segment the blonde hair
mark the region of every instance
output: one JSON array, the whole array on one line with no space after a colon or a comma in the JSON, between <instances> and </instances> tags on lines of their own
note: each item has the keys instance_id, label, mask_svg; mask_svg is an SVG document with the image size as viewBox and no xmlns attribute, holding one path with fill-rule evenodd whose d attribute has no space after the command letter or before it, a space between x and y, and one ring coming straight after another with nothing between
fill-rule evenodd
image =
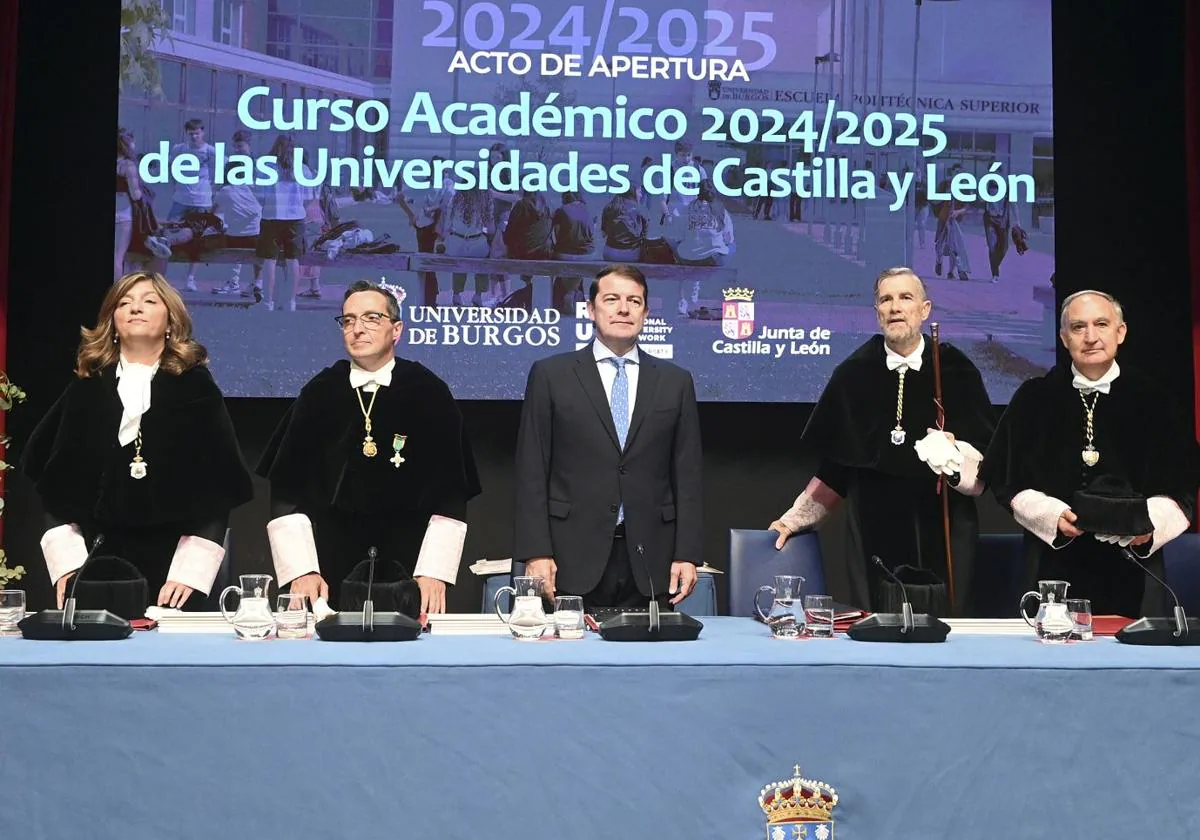
<instances>
[{"instance_id":1,"label":"blonde hair","mask_svg":"<svg viewBox=\"0 0 1200 840\"><path fill-rule=\"evenodd\" d=\"M192 338L192 322L181 297L160 273L138 271L123 276L110 288L101 305L95 328L81 327L81 340L77 353L76 374L80 379L98 375L103 369L119 362L120 352L114 321L114 313L121 300L138 282L149 281L167 309L167 335L160 361L160 368L177 376L208 361L207 349Z\"/></svg>"}]
</instances>

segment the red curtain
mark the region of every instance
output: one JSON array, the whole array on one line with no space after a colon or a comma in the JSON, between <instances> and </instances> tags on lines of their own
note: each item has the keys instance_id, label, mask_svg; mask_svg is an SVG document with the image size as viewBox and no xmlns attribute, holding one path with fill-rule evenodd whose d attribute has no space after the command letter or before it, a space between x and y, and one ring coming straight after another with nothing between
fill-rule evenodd
<instances>
[{"instance_id":1,"label":"red curtain","mask_svg":"<svg viewBox=\"0 0 1200 840\"><path fill-rule=\"evenodd\" d=\"M1190 254L1194 381L1195 385L1195 418L1197 439L1200 439L1200 4L1190 1L1185 3L1185 71L1184 98L1187 159L1186 170L1188 181L1189 250Z\"/></svg>"},{"instance_id":2,"label":"red curtain","mask_svg":"<svg viewBox=\"0 0 1200 840\"><path fill-rule=\"evenodd\" d=\"M10 248L11 194L12 188L14 127L16 103L18 0L0 3L0 56L5 56L0 63L0 371L7 368L7 316ZM4 414L0 412L0 435L4 432ZM0 537L2 537L2 519L0 519ZM0 456L4 449L0 445Z\"/></svg>"},{"instance_id":3,"label":"red curtain","mask_svg":"<svg viewBox=\"0 0 1200 840\"><path fill-rule=\"evenodd\" d=\"M1200 436L1200 9L1196 3L1185 3L1187 17L1186 26L1187 40L1185 62L1185 99L1188 185L1191 277L1192 285L1193 337L1196 385L1196 414L1197 432Z\"/></svg>"}]
</instances>

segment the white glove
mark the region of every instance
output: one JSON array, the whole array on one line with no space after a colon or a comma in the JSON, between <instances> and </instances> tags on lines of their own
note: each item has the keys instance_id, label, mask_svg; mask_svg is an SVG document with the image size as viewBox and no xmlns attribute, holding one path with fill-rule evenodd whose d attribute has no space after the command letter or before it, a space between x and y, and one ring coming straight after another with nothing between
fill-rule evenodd
<instances>
[{"instance_id":1,"label":"white glove","mask_svg":"<svg viewBox=\"0 0 1200 840\"><path fill-rule=\"evenodd\" d=\"M926 463L935 474L942 475L952 475L960 471L963 460L963 455L943 431L930 429L926 436L913 445L920 460Z\"/></svg>"},{"instance_id":2,"label":"white glove","mask_svg":"<svg viewBox=\"0 0 1200 840\"><path fill-rule=\"evenodd\" d=\"M1094 534L1094 537L1101 542L1112 544L1117 544L1122 547L1128 547L1135 537L1131 536L1122 536L1106 534Z\"/></svg>"},{"instance_id":3,"label":"white glove","mask_svg":"<svg viewBox=\"0 0 1200 840\"><path fill-rule=\"evenodd\" d=\"M313 605L313 612L315 620L320 621L327 617L337 614L323 597L319 597Z\"/></svg>"}]
</instances>

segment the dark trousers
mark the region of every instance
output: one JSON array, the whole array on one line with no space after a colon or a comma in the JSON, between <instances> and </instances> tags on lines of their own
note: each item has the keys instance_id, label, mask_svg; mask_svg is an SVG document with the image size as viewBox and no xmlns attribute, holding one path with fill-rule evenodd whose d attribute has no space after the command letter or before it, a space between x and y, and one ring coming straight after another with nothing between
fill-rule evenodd
<instances>
[{"instance_id":1,"label":"dark trousers","mask_svg":"<svg viewBox=\"0 0 1200 840\"><path fill-rule=\"evenodd\" d=\"M613 539L609 559L599 582L590 592L583 594L584 609L587 613L595 607L606 607L627 608L644 611L648 604L648 596L641 593L637 585L632 569L627 543L621 525ZM668 603L670 595L664 593L655 593L661 609L671 609Z\"/></svg>"}]
</instances>

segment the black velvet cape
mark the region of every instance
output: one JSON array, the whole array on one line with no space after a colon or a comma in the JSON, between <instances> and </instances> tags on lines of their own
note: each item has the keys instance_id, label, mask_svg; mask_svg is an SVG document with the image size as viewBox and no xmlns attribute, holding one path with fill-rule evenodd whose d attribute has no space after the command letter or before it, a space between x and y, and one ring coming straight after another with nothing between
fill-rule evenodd
<instances>
[{"instance_id":1,"label":"black velvet cape","mask_svg":"<svg viewBox=\"0 0 1200 840\"><path fill-rule=\"evenodd\" d=\"M230 510L252 499L252 485L221 393L207 368L200 364L177 376L160 369L151 382L151 408L141 417L142 455L148 470L143 479L132 479L129 466L135 451L134 444L122 447L116 439L122 413L114 365L94 376L73 381L40 422L24 448L19 469L34 482L51 525L69 523L79 524L89 544L96 534L103 533L106 540L101 553L122 557L135 565L147 579L150 598L158 596L180 535L197 535L221 544Z\"/></svg>"},{"instance_id":2,"label":"black velvet cape","mask_svg":"<svg viewBox=\"0 0 1200 840\"><path fill-rule=\"evenodd\" d=\"M931 572L944 582L948 580L941 502L934 473L915 455L914 444L936 426L936 416L932 340L926 337L921 370L906 372L902 425L907 437L898 447L889 441L895 421L899 375L886 367L884 338L876 334L837 366L803 433L801 445L821 458L817 476L848 502L847 568L854 605L877 609L880 572L869 560L878 555L890 569L906 565ZM979 372L967 357L951 344L941 343L940 350L946 431L982 452L988 447L995 425L994 412ZM971 608L971 580L978 533L976 501L943 484L949 499L956 594L955 615L968 614Z\"/></svg>"},{"instance_id":3,"label":"black velvet cape","mask_svg":"<svg viewBox=\"0 0 1200 840\"><path fill-rule=\"evenodd\" d=\"M1173 498L1190 521L1194 521L1198 463L1195 437L1187 433L1162 389L1141 372L1123 366L1109 393L1098 395L1094 415L1094 445L1101 457L1093 468L1083 463L1081 453L1086 444L1084 407L1077 389L1073 388L1071 365L1059 365L1045 376L1025 382L1015 394L998 427L985 459L984 476L999 501L1009 508L1015 495L1030 488L1071 504L1074 493L1102 480L1123 485L1146 498L1159 495ZM1147 588L1145 575L1113 545L1099 542L1089 533L1056 550L1028 532L1025 536L1028 580L1057 578L1071 583L1070 596L1090 599L1096 614L1117 614L1137 618L1147 610L1162 616L1162 593L1156 583ZM1150 565L1161 571L1161 557L1152 557Z\"/></svg>"},{"instance_id":4,"label":"black velvet cape","mask_svg":"<svg viewBox=\"0 0 1200 840\"><path fill-rule=\"evenodd\" d=\"M336 608L338 586L374 545L380 562L412 574L430 516L437 514L465 521L467 501L481 492L477 469L462 416L446 384L422 364L397 358L390 385L379 389L371 415L378 455L370 459L361 452L366 431L359 401L349 383L349 362L344 359L323 370L307 383L278 426L256 470L271 482L274 516L298 510L313 522L321 571L331 589L331 601ZM395 434L406 436L399 467L391 462ZM362 392L362 406L370 407L371 393Z\"/></svg>"}]
</instances>

